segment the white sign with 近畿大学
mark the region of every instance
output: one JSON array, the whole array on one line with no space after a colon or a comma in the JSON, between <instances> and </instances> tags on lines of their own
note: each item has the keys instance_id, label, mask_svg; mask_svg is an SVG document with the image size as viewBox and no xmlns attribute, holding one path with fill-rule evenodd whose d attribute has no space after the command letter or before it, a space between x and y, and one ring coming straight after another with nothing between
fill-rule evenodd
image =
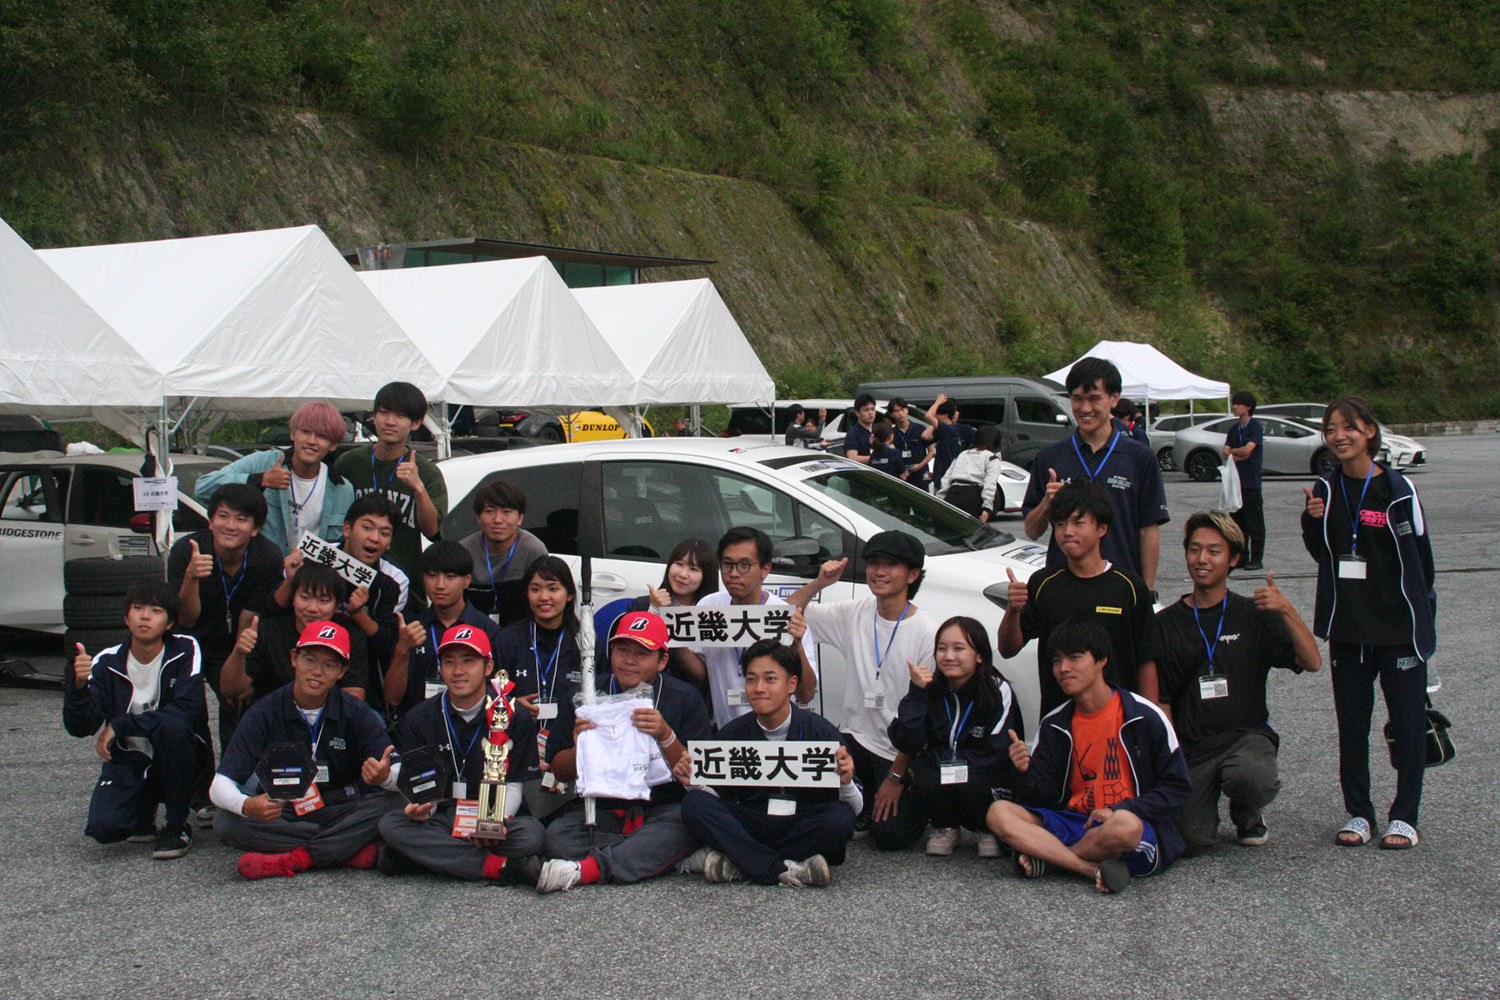
<instances>
[{"instance_id":1,"label":"white sign with \u8fd1\u757f\u5927\u5b66","mask_svg":"<svg viewBox=\"0 0 1500 1000\"><path fill-rule=\"evenodd\" d=\"M695 785L717 785L783 787L837 787L840 783L836 760L839 744L835 742L766 740L762 741L691 741L687 743L692 763L691 783Z\"/></svg>"},{"instance_id":2,"label":"white sign with \u8fd1\u757f\u5927\u5b66","mask_svg":"<svg viewBox=\"0 0 1500 1000\"><path fill-rule=\"evenodd\" d=\"M657 610L671 631L671 644L705 648L720 647L736 648L748 646L762 639L772 639L784 643L792 642L787 628L796 608L786 605L697 605L684 607L673 606Z\"/></svg>"},{"instance_id":3,"label":"white sign with \u8fd1\u757f\u5927\u5b66","mask_svg":"<svg viewBox=\"0 0 1500 1000\"><path fill-rule=\"evenodd\" d=\"M339 576L356 587L370 587L378 572L373 568L361 562L332 543L304 531L299 540L297 549L302 552L307 560L327 566L337 572Z\"/></svg>"}]
</instances>

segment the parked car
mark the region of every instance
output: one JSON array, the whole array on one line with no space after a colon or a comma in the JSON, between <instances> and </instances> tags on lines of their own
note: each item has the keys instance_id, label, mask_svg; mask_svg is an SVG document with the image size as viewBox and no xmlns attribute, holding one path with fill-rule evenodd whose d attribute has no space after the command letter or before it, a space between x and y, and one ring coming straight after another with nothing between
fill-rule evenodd
<instances>
[{"instance_id":1,"label":"parked car","mask_svg":"<svg viewBox=\"0 0 1500 1000\"><path fill-rule=\"evenodd\" d=\"M138 475L144 457L139 452L68 456L52 453L0 454L0 625L40 631L63 631L64 563L75 559L124 558L162 555L151 531L150 515L136 514L131 480ZM185 455L172 457L179 488L179 507L173 516L173 531L179 533L207 528L206 512L191 496L198 476L225 463L219 458Z\"/></svg>"},{"instance_id":2,"label":"parked car","mask_svg":"<svg viewBox=\"0 0 1500 1000\"><path fill-rule=\"evenodd\" d=\"M565 409L548 407L529 407L525 408L501 408L495 412L495 422L499 431L535 438L550 443L608 440L629 437L628 433L613 416L596 409L570 411ZM642 420L645 437L653 437L653 430L648 421ZM482 416L478 422L482 430L491 421Z\"/></svg>"},{"instance_id":3,"label":"parked car","mask_svg":"<svg viewBox=\"0 0 1500 1000\"><path fill-rule=\"evenodd\" d=\"M1162 471L1174 471L1176 466L1172 456L1176 432L1182 429L1222 418L1227 414L1207 412L1203 413L1177 414L1159 417L1151 426L1148 432L1157 456L1159 465Z\"/></svg>"},{"instance_id":4,"label":"parked car","mask_svg":"<svg viewBox=\"0 0 1500 1000\"><path fill-rule=\"evenodd\" d=\"M1421 471L1426 465L1425 446L1410 437L1394 433L1387 425L1379 424L1386 455L1383 459L1401 471ZM1326 409L1326 404L1310 402L1267 404L1256 408L1256 416L1269 415L1285 416L1308 421L1321 433L1322 420Z\"/></svg>"},{"instance_id":5,"label":"parked car","mask_svg":"<svg viewBox=\"0 0 1500 1000\"><path fill-rule=\"evenodd\" d=\"M1076 425L1063 387L1052 380L1001 376L892 380L862 383L857 393L869 393L879 399L904 398L916 414L923 414L941 392L958 404L960 422L977 427L987 424L997 425L1002 431L1002 452L1007 460L1028 470L1037 452L1054 443L1064 440L1074 432Z\"/></svg>"},{"instance_id":6,"label":"parked car","mask_svg":"<svg viewBox=\"0 0 1500 1000\"><path fill-rule=\"evenodd\" d=\"M1263 472L1270 474L1305 475L1324 475L1333 468L1336 462L1316 427L1304 421L1276 416L1263 416L1256 414L1264 429L1263 456ZM1178 431L1173 442L1173 461L1194 480L1204 482L1217 480L1224 459L1222 452L1227 432L1238 420L1232 415Z\"/></svg>"},{"instance_id":7,"label":"parked car","mask_svg":"<svg viewBox=\"0 0 1500 1000\"><path fill-rule=\"evenodd\" d=\"M968 614L996 630L1003 612L1008 568L1022 578L1045 563L1046 549L978 521L909 484L840 457L772 444L750 444L741 439L678 438L594 443L452 459L439 464L451 499L444 534L457 539L477 530L469 499L482 484L502 479L515 483L528 494L527 528L578 571L581 553L591 554L594 607L643 593L660 583L664 560L679 540L696 537L714 544L730 526L745 525L762 528L775 544L774 571L766 584L771 591L786 596L814 576L825 559L851 557L842 582L823 591L822 600L847 600L863 593L864 566L858 559L863 539L888 528L909 531L923 543L928 559L919 602L943 615ZM1030 651L999 666L1015 688L1031 725L1035 723L1039 699L1035 655ZM842 702L844 664L834 651L823 646L820 709L837 722Z\"/></svg>"},{"instance_id":8,"label":"parked car","mask_svg":"<svg viewBox=\"0 0 1500 1000\"><path fill-rule=\"evenodd\" d=\"M730 417L723 437L752 436L764 437L772 443L785 443L785 433L791 422L791 411L799 405L815 417L822 411L826 411L828 424L834 424L852 410L853 399L806 398L808 399L776 400L770 409L763 405L748 403L729 404ZM824 426L824 438L828 438L827 425ZM842 439L843 431L838 431L838 437Z\"/></svg>"}]
</instances>

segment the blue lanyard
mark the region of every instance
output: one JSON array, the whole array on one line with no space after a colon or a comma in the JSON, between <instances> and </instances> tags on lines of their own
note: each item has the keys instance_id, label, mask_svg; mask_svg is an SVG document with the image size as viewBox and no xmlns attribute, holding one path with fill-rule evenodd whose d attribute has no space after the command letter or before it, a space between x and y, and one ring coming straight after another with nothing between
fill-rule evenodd
<instances>
[{"instance_id":1,"label":"blue lanyard","mask_svg":"<svg viewBox=\"0 0 1500 1000\"><path fill-rule=\"evenodd\" d=\"M1344 476L1341 470L1338 474L1340 489L1351 518L1351 556L1357 553L1359 522L1359 517L1375 466L1372 461L1361 491L1358 508L1351 505L1344 482Z\"/></svg>"},{"instance_id":2,"label":"blue lanyard","mask_svg":"<svg viewBox=\"0 0 1500 1000\"><path fill-rule=\"evenodd\" d=\"M310 501L317 488L318 482L322 474L321 467L315 473L313 485L302 503L298 502L295 490L296 476L292 472L288 487L294 523L292 527L294 532L298 526L303 505Z\"/></svg>"},{"instance_id":3,"label":"blue lanyard","mask_svg":"<svg viewBox=\"0 0 1500 1000\"><path fill-rule=\"evenodd\" d=\"M440 666L440 659L438 650L440 635L437 625L429 626L432 645L431 655L434 666Z\"/></svg>"},{"instance_id":4,"label":"blue lanyard","mask_svg":"<svg viewBox=\"0 0 1500 1000\"><path fill-rule=\"evenodd\" d=\"M234 632L232 600L243 580L248 569L248 547L242 562L242 568L236 577L234 587L230 587L216 553L214 558L219 567L219 573L225 596L225 614L227 627L230 633Z\"/></svg>"},{"instance_id":5,"label":"blue lanyard","mask_svg":"<svg viewBox=\"0 0 1500 1000\"><path fill-rule=\"evenodd\" d=\"M557 641L547 666L543 667L538 648L536 623L534 619L530 624L531 634L531 649L538 674L538 693L548 695L542 700L551 701L551 688L547 683L550 676L555 683L556 674L554 669L566 635L565 629L560 631Z\"/></svg>"},{"instance_id":6,"label":"blue lanyard","mask_svg":"<svg viewBox=\"0 0 1500 1000\"><path fill-rule=\"evenodd\" d=\"M381 491L376 473L376 462L374 449L372 446L371 455L372 485L372 489L378 492ZM394 480L396 473L400 465L406 459L406 454L404 451L402 456L397 459L387 483L387 489L389 489Z\"/></svg>"},{"instance_id":7,"label":"blue lanyard","mask_svg":"<svg viewBox=\"0 0 1500 1000\"><path fill-rule=\"evenodd\" d=\"M872 632L876 663L876 679L879 679L884 660L889 654L901 624L910 608L910 601L908 601L894 627L883 654L880 649L878 638L878 625L879 615L877 609L872 616Z\"/></svg>"},{"instance_id":8,"label":"blue lanyard","mask_svg":"<svg viewBox=\"0 0 1500 1000\"><path fill-rule=\"evenodd\" d=\"M307 726L309 732L313 757L316 757L317 750L320 740L321 732L323 725L323 716L326 709L326 703L324 707L319 710L316 723L307 723L304 715L304 722Z\"/></svg>"},{"instance_id":9,"label":"blue lanyard","mask_svg":"<svg viewBox=\"0 0 1500 1000\"><path fill-rule=\"evenodd\" d=\"M450 706L446 690L442 696L441 703L445 725L450 736L449 750L455 766L454 781L463 781L464 767L471 753L478 736L484 726L476 725L475 730L469 741L462 758L457 757L456 750L458 739L449 714Z\"/></svg>"},{"instance_id":10,"label":"blue lanyard","mask_svg":"<svg viewBox=\"0 0 1500 1000\"><path fill-rule=\"evenodd\" d=\"M1195 621L1206 650L1210 674L1215 673L1215 654L1227 612L1228 592L1226 591L1221 610L1215 637L1211 645L1206 634L1202 629L1199 610L1195 602L1192 605Z\"/></svg>"},{"instance_id":11,"label":"blue lanyard","mask_svg":"<svg viewBox=\"0 0 1500 1000\"><path fill-rule=\"evenodd\" d=\"M951 703L945 700L944 705L950 724L950 741L952 749L956 752L959 739L974 705L971 701L955 725L954 722L954 715ZM953 694L953 700L957 702L957 695Z\"/></svg>"},{"instance_id":12,"label":"blue lanyard","mask_svg":"<svg viewBox=\"0 0 1500 1000\"><path fill-rule=\"evenodd\" d=\"M499 586L507 572L519 540L519 532L510 547L501 574L501 580L497 580L494 575L490 556L488 541L484 541L484 548L487 570L489 574L491 589L497 591Z\"/></svg>"},{"instance_id":13,"label":"blue lanyard","mask_svg":"<svg viewBox=\"0 0 1500 1000\"><path fill-rule=\"evenodd\" d=\"M1119 430L1115 430L1109 448L1097 468L1091 471L1088 466L1078 445L1078 438L1075 434L1071 439L1072 444L1079 461L1088 479L1092 481L1103 471L1117 445L1121 435Z\"/></svg>"}]
</instances>

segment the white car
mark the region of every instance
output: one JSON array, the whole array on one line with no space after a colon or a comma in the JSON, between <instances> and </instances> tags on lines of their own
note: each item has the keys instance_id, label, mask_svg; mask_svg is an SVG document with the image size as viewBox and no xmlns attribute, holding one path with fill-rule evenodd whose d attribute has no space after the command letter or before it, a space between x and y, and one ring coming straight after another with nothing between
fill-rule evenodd
<instances>
[{"instance_id":1,"label":"white car","mask_svg":"<svg viewBox=\"0 0 1500 1000\"><path fill-rule=\"evenodd\" d=\"M1387 461L1396 469L1408 472L1422 471L1426 466L1427 459L1424 446L1413 438L1394 433L1387 425L1378 424L1381 431L1383 451L1382 460ZM1321 423L1327 404L1307 402L1295 403L1269 404L1257 407L1256 416L1266 414L1297 418L1309 422L1321 433Z\"/></svg>"},{"instance_id":2,"label":"white car","mask_svg":"<svg viewBox=\"0 0 1500 1000\"><path fill-rule=\"evenodd\" d=\"M578 572L582 552L592 555L593 607L638 596L661 583L663 562L678 541L698 537L713 546L730 526L754 526L768 533L775 546L774 569L765 586L784 597L813 577L826 559L852 557L843 581L822 591L821 601L847 600L865 594L863 564L857 559L863 540L880 531L899 528L919 538L927 553L926 570L916 602L940 621L957 614L978 618L993 636L1002 616L1009 569L1022 579L1045 563L1046 549L982 523L914 487L842 457L740 439L683 438L598 442L449 459L440 463L451 501L443 533L456 540L477 530L469 499L477 486L503 478L522 488L529 499L525 526ZM1030 646L1014 659L997 664L1017 693L1030 732L1034 731L1039 703L1035 653ZM837 724L842 706L844 662L831 648L820 647L822 681L814 707Z\"/></svg>"},{"instance_id":3,"label":"white car","mask_svg":"<svg viewBox=\"0 0 1500 1000\"><path fill-rule=\"evenodd\" d=\"M0 626L59 633L63 631L64 562L73 559L162 555L150 530L150 516L136 514L131 480L139 473L144 455L137 453L62 456L54 452L0 454ZM223 465L222 459L199 456L173 456L174 472L179 481L179 507L172 518L175 533L207 528L205 510L191 496L197 475Z\"/></svg>"}]
</instances>

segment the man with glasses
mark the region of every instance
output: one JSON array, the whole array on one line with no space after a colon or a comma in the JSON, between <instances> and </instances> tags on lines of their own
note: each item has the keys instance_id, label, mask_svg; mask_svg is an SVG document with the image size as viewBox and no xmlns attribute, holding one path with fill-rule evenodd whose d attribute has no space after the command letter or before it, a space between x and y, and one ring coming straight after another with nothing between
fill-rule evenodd
<instances>
[{"instance_id":1,"label":"man with glasses","mask_svg":"<svg viewBox=\"0 0 1500 1000\"><path fill-rule=\"evenodd\" d=\"M758 605L784 606L788 602L763 590L763 582L772 570L772 544L765 532L749 527L735 527L726 532L718 544L719 568L724 589L702 599L699 606ZM715 725L721 728L733 719L750 711L739 662L745 647L720 647L693 650L704 659L707 670ZM816 648L809 636L804 636L800 645L801 670L796 695L801 704L808 704L816 692L818 680Z\"/></svg>"}]
</instances>

